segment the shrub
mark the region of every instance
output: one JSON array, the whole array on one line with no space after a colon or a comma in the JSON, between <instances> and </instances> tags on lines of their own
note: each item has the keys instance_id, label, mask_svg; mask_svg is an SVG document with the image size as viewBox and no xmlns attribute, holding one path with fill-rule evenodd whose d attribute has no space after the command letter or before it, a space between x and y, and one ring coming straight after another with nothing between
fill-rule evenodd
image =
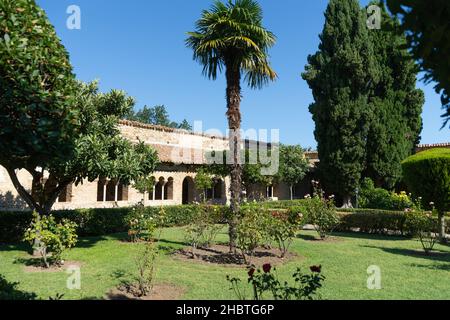
<instances>
[{"instance_id":1,"label":"shrub","mask_svg":"<svg viewBox=\"0 0 450 320\"><path fill-rule=\"evenodd\" d=\"M279 211L272 211L268 222L268 233L271 238L276 242L281 253L281 258L285 257L294 238L298 230L300 223L299 219L302 218L296 214L294 214L290 211Z\"/></svg>"},{"instance_id":2,"label":"shrub","mask_svg":"<svg viewBox=\"0 0 450 320\"><path fill-rule=\"evenodd\" d=\"M343 231L352 231L358 228L360 232L376 234L386 234L390 232L398 232L403 235L404 233L405 213L397 211L369 210L357 209L352 212L338 214L340 217L340 223L336 230Z\"/></svg>"},{"instance_id":3,"label":"shrub","mask_svg":"<svg viewBox=\"0 0 450 320\"><path fill-rule=\"evenodd\" d=\"M264 241L270 237L268 230L268 226L270 221L268 210L255 204L251 204L241 207L241 216L237 228L237 245L246 264L251 264L251 262L248 258L254 256L255 251Z\"/></svg>"},{"instance_id":4,"label":"shrub","mask_svg":"<svg viewBox=\"0 0 450 320\"><path fill-rule=\"evenodd\" d=\"M413 200L411 198L406 192L402 192L399 194L393 193L381 188L375 188L373 181L369 178L366 178L362 184L359 199L359 206L362 208L376 209L387 210L398 210L402 211L409 208L413 208L414 206Z\"/></svg>"},{"instance_id":5,"label":"shrub","mask_svg":"<svg viewBox=\"0 0 450 320\"><path fill-rule=\"evenodd\" d=\"M439 232L441 240L445 242L445 212L450 210L450 149L434 149L425 151L412 156L405 160L402 164L404 179L409 188L415 195L423 197L424 203L433 203L439 215Z\"/></svg>"},{"instance_id":6,"label":"shrub","mask_svg":"<svg viewBox=\"0 0 450 320\"><path fill-rule=\"evenodd\" d=\"M200 205L196 207L197 211L192 221L185 229L185 240L191 245L192 249L192 255L195 259L195 250L199 247L209 247L213 245L217 236L222 229L222 225L218 225L222 218L221 212L220 208L216 206L204 205Z\"/></svg>"},{"instance_id":7,"label":"shrub","mask_svg":"<svg viewBox=\"0 0 450 320\"><path fill-rule=\"evenodd\" d=\"M420 210L414 210L416 211L407 212L405 215L405 227L412 236L416 236L419 238L423 248L427 255L433 251L434 247L438 240L437 234L438 228L438 224L436 220L437 219L433 219L432 215L428 213L428 214Z\"/></svg>"},{"instance_id":8,"label":"shrub","mask_svg":"<svg viewBox=\"0 0 450 320\"><path fill-rule=\"evenodd\" d=\"M313 198L307 199L306 206L306 222L313 225L322 240L328 237L333 230L337 227L339 223L339 219L334 202L334 198L333 196L326 198L323 190L321 190L317 183L315 184L316 190Z\"/></svg>"},{"instance_id":9,"label":"shrub","mask_svg":"<svg viewBox=\"0 0 450 320\"><path fill-rule=\"evenodd\" d=\"M155 231L157 227L156 220L155 218L146 216L145 213L145 208L142 203L140 203L132 209L128 215L126 216L126 220L128 223L129 228L128 231L129 240L132 242L137 242L144 239L144 233L146 237L146 240L151 241L153 237Z\"/></svg>"},{"instance_id":10,"label":"shrub","mask_svg":"<svg viewBox=\"0 0 450 320\"><path fill-rule=\"evenodd\" d=\"M52 214L57 222L66 219L71 221L77 224L77 233L80 237L101 236L110 234L127 232L129 229L129 221L127 218L133 208L128 207L126 208L92 209L64 210L62 211L53 211ZM32 211L0 212L0 243L13 243L22 241L24 233L30 224L33 218ZM164 227L180 227L185 226L191 223L198 209L196 205L190 205L186 206L170 206L164 207L165 216L163 221L161 222ZM143 212L145 218L153 217L155 219L159 219L161 207L144 207ZM208 206L220 216L220 223L223 223L230 210L227 206Z\"/></svg>"},{"instance_id":11,"label":"shrub","mask_svg":"<svg viewBox=\"0 0 450 320\"><path fill-rule=\"evenodd\" d=\"M273 300L314 300L318 295L317 291L322 288L325 278L322 274L322 266L310 266L311 274L304 274L299 267L293 275L295 285L291 285L287 282L281 282L276 275L276 269L272 269L271 264L265 264L262 269L255 270L252 266L248 272L248 283L252 286L253 300L262 300L266 298ZM231 290L233 290L239 300L246 300L247 297L243 293L241 289L241 284L242 280L237 278L233 278L226 276L231 285Z\"/></svg>"},{"instance_id":12,"label":"shrub","mask_svg":"<svg viewBox=\"0 0 450 320\"><path fill-rule=\"evenodd\" d=\"M29 242L34 245L34 249L38 251L42 258L45 267L49 268L51 264L61 264L61 256L65 250L74 247L77 241L76 228L76 224L68 220L63 220L59 223L57 223L52 215L48 216L41 216L34 212L32 224L27 230L24 237L24 240Z\"/></svg>"},{"instance_id":13,"label":"shrub","mask_svg":"<svg viewBox=\"0 0 450 320\"><path fill-rule=\"evenodd\" d=\"M153 243L146 243L143 248L140 248L136 257L135 261L137 268L137 275L136 279L137 283L137 292L136 296L140 297L144 297L150 295L153 289L155 274L156 264L156 260L158 255L158 251L157 246Z\"/></svg>"}]
</instances>

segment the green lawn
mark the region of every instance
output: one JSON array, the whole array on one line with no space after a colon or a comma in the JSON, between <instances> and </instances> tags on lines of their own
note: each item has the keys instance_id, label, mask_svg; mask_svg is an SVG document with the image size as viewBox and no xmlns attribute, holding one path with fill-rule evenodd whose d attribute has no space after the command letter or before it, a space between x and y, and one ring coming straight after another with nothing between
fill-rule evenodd
<instances>
[{"instance_id":1,"label":"green lawn","mask_svg":"<svg viewBox=\"0 0 450 320\"><path fill-rule=\"evenodd\" d=\"M401 238L376 236L361 234L336 234L337 241L324 243L310 240L315 234L310 232L302 232L295 241L291 250L300 255L298 259L278 268L279 276L288 278L298 265L306 270L311 265L321 264L327 280L321 294L324 299L450 299L450 247L437 245L434 256L425 256L418 251L421 247L419 242ZM36 293L39 297L45 299L58 293L64 294L64 299L94 299L104 297L105 293L122 281L132 279L132 274L135 268L134 257L138 245L126 243L120 240L124 235L109 236L111 237L81 239L77 247L68 253L65 258L70 261L78 261L82 263L82 291L70 291L66 289L67 276L64 272L52 273L25 273L22 259L28 259L27 246L0 246L0 274L4 275L8 281L20 282L19 290ZM164 230L161 243L165 253L160 256L158 264L157 281L161 283L181 285L186 289L183 299L234 299L233 295L226 280L226 275L246 277L246 270L242 268L212 266L186 261L175 260L167 251L183 247L183 233L181 229L172 228ZM382 273L382 290L375 291L367 289L367 268L372 265L380 266ZM225 233L220 236L222 241L226 241Z\"/></svg>"}]
</instances>

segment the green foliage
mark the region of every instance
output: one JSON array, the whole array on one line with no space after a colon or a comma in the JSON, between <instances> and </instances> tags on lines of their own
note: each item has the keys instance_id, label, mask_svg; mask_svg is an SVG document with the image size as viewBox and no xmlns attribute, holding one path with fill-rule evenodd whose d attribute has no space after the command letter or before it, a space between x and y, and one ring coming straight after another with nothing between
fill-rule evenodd
<instances>
[{"instance_id":1,"label":"green foliage","mask_svg":"<svg viewBox=\"0 0 450 320\"><path fill-rule=\"evenodd\" d=\"M438 224L436 220L432 216L430 213L426 213L421 210L412 210L414 211L407 212L405 216L405 227L409 234L413 236L417 236L420 240L421 243L424 250L427 254L431 253L439 239L438 234Z\"/></svg>"},{"instance_id":2,"label":"green foliage","mask_svg":"<svg viewBox=\"0 0 450 320\"><path fill-rule=\"evenodd\" d=\"M406 159L402 164L404 175L404 179L410 189L415 195L423 197L424 203L429 203L434 202L435 207L441 212L450 211L450 149L434 149L419 153Z\"/></svg>"},{"instance_id":3,"label":"green foliage","mask_svg":"<svg viewBox=\"0 0 450 320\"><path fill-rule=\"evenodd\" d=\"M137 242L143 240L152 241L155 232L158 226L157 221L153 216L149 217L145 215L145 208L141 202L140 204L131 209L130 213L125 218L128 223L128 234L130 242Z\"/></svg>"},{"instance_id":4,"label":"green foliage","mask_svg":"<svg viewBox=\"0 0 450 320\"><path fill-rule=\"evenodd\" d=\"M315 192L313 198L307 199L306 206L306 215L305 219L306 223L312 224L322 240L326 239L333 231L337 227L339 223L339 219L334 202L334 197L332 196L328 198L326 197L324 192L319 186L317 182L314 182L315 188Z\"/></svg>"},{"instance_id":5,"label":"green foliage","mask_svg":"<svg viewBox=\"0 0 450 320\"><path fill-rule=\"evenodd\" d=\"M244 261L249 265L251 265L251 257L255 255L255 250L261 245L270 237L268 227L271 221L270 216L267 210L255 204L247 204L241 208L241 214L237 228L237 248L241 251Z\"/></svg>"},{"instance_id":6,"label":"green foliage","mask_svg":"<svg viewBox=\"0 0 450 320\"><path fill-rule=\"evenodd\" d=\"M35 0L1 0L0 5L0 151L0 165L12 170L20 168L34 168L38 166L46 166L56 158L66 160L72 158L74 142L72 138L79 130L78 110L72 108L74 92L74 77L67 52L57 36L44 11L36 5Z\"/></svg>"},{"instance_id":7,"label":"green foliage","mask_svg":"<svg viewBox=\"0 0 450 320\"><path fill-rule=\"evenodd\" d=\"M304 150L299 146L289 146L281 145L280 150L280 157L279 180L280 180L286 183L290 186L290 192L291 200L293 200L293 186L303 180L309 170L309 163L304 154Z\"/></svg>"},{"instance_id":8,"label":"green foliage","mask_svg":"<svg viewBox=\"0 0 450 320\"><path fill-rule=\"evenodd\" d=\"M195 250L199 247L211 247L215 242L217 236L223 227L218 224L222 221L223 217L218 207L206 205L200 205L196 207L197 210L190 224L185 229L185 241L190 244L192 248L192 257L196 258Z\"/></svg>"},{"instance_id":9,"label":"green foliage","mask_svg":"<svg viewBox=\"0 0 450 320\"><path fill-rule=\"evenodd\" d=\"M408 46L414 58L420 65L421 71L425 72L424 79L426 83L436 83L435 89L438 94L442 93L442 103L443 107L446 112L443 116L445 120L444 128L450 119L450 65L448 61L450 54L450 25L449 21L450 11L450 2L446 0L430 0L426 1L416 0L386 0L390 11L401 18L401 31L406 33Z\"/></svg>"},{"instance_id":10,"label":"green foliage","mask_svg":"<svg viewBox=\"0 0 450 320\"><path fill-rule=\"evenodd\" d=\"M378 1L374 1L370 4L376 4L382 9L381 30L371 30L367 33L374 50L374 57L379 73L379 80L371 85L372 90L370 97L373 113L370 122L370 127L367 138L366 151L366 161L365 176L369 176L376 182L376 186L391 189L399 182L402 176L401 162L413 153L415 147L420 141L420 135L422 128L422 120L421 115L424 102L424 95L422 90L416 89L416 80L418 76L418 68L415 62L405 48L406 38L404 34L396 33L399 23L387 13L384 5Z\"/></svg>"},{"instance_id":11,"label":"green foliage","mask_svg":"<svg viewBox=\"0 0 450 320\"><path fill-rule=\"evenodd\" d=\"M158 246L154 243L147 243L140 249L135 257L135 261L137 269L137 274L136 278L137 284L137 290L135 294L138 297L144 297L149 296L152 292L155 279L156 266L156 262L158 255Z\"/></svg>"},{"instance_id":12,"label":"green foliage","mask_svg":"<svg viewBox=\"0 0 450 320\"><path fill-rule=\"evenodd\" d=\"M273 239L277 244L281 254L281 258L285 257L295 237L301 226L303 219L303 215L291 210L286 211L277 210L275 211L271 210L269 220L267 226L268 233L271 239Z\"/></svg>"},{"instance_id":13,"label":"green foliage","mask_svg":"<svg viewBox=\"0 0 450 320\"><path fill-rule=\"evenodd\" d=\"M351 213L339 213L340 223L336 230L341 231L349 231L358 230L359 232L375 234L388 234L393 232L397 232L404 236L405 232L405 213L397 211L371 210L354 209Z\"/></svg>"},{"instance_id":14,"label":"green foliage","mask_svg":"<svg viewBox=\"0 0 450 320\"><path fill-rule=\"evenodd\" d=\"M181 123L178 123L170 120L170 118L165 106L161 105L159 106L151 107L145 106L140 110L136 112L132 109L126 117L128 120L140 122L145 124L158 125L178 129L182 129L190 131L192 130L192 127L185 118Z\"/></svg>"},{"instance_id":15,"label":"green foliage","mask_svg":"<svg viewBox=\"0 0 450 320\"><path fill-rule=\"evenodd\" d=\"M196 32L189 32L189 37L186 41L186 45L194 51L194 59L204 66L204 74L215 81L219 72L224 69L242 70L245 75L248 85L253 88L259 88L269 81L276 79L276 73L272 70L268 61L268 49L274 45L276 40L275 36L262 26L262 9L257 1L249 0L236 0L223 3L216 0L210 10L203 11L202 16L196 23Z\"/></svg>"},{"instance_id":16,"label":"green foliage","mask_svg":"<svg viewBox=\"0 0 450 320\"><path fill-rule=\"evenodd\" d=\"M450 210L450 149L434 149L422 152L408 158L402 164L404 179L409 188L415 195L423 198L423 203L430 204L436 209L439 214L439 232L441 241L445 241L446 236L445 231L446 227L445 212Z\"/></svg>"},{"instance_id":17,"label":"green foliage","mask_svg":"<svg viewBox=\"0 0 450 320\"><path fill-rule=\"evenodd\" d=\"M57 223L52 215L46 216L41 216L37 213L34 213L31 225L25 233L24 240L29 242L35 246L34 249L38 251L42 258L45 266L49 268L51 264L61 265L61 258L64 251L73 247L76 245L77 239L76 229L77 225L73 222L63 219L61 223Z\"/></svg>"},{"instance_id":18,"label":"green foliage","mask_svg":"<svg viewBox=\"0 0 450 320\"><path fill-rule=\"evenodd\" d=\"M350 206L350 196L354 194L362 175L366 154L365 150L372 109L369 99L371 88L367 84L378 81L378 72L374 58L373 47L369 39L366 19L357 0L330 0L325 14L326 22L320 40L319 50L313 55L308 57L308 63L303 78L312 89L315 101L310 107L316 127L315 132L320 158L319 170L323 181L328 189L338 192L344 199L345 205Z\"/></svg>"},{"instance_id":19,"label":"green foliage","mask_svg":"<svg viewBox=\"0 0 450 320\"><path fill-rule=\"evenodd\" d=\"M310 266L311 274L304 274L299 267L293 275L295 285L291 285L287 282L281 282L276 274L276 269L269 264L263 265L263 270L259 269L255 270L252 266L249 270L248 275L248 282L251 286L253 290L253 300L257 301L266 299L275 300L313 300L318 298L318 291L323 285L325 278L322 274L322 266ZM239 300L246 300L247 298L241 288L242 279L227 276L227 280L231 285L231 289Z\"/></svg>"},{"instance_id":20,"label":"green foliage","mask_svg":"<svg viewBox=\"0 0 450 320\"><path fill-rule=\"evenodd\" d=\"M399 194L394 193L381 188L375 188L372 179L367 178L362 182L359 198L359 207L364 208L374 209L389 210L399 210L399 211L415 207L410 195L407 195L406 192L402 192Z\"/></svg>"},{"instance_id":21,"label":"green foliage","mask_svg":"<svg viewBox=\"0 0 450 320\"><path fill-rule=\"evenodd\" d=\"M206 203L207 191L207 190L212 188L213 186L214 181L213 180L213 176L208 173L206 169L200 168L197 172L195 179L194 178L195 185L197 189L201 193L202 201Z\"/></svg>"},{"instance_id":22,"label":"green foliage","mask_svg":"<svg viewBox=\"0 0 450 320\"><path fill-rule=\"evenodd\" d=\"M133 208L112 208L110 209L86 209L59 211L53 211L52 214L59 223L63 218L74 222L78 225L77 232L78 236L100 236L117 233L123 233L129 231L129 221L127 218ZM168 206L163 208L163 215L160 207L145 207L144 214L145 219L152 217L156 220L157 224L166 227L178 227L185 226L191 223L198 212L198 206L192 205L188 206ZM24 233L32 221L32 212L0 212L0 243L13 243L20 242L23 238ZM223 206L205 206L217 215L217 221L222 224L229 215L230 208ZM160 221L158 220L161 216L165 217Z\"/></svg>"}]
</instances>

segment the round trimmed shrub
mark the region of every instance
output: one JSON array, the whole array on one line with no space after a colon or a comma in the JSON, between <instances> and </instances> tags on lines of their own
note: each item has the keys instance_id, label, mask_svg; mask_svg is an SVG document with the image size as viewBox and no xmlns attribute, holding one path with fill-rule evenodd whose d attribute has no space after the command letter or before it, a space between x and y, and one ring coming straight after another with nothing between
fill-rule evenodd
<instances>
[{"instance_id":1,"label":"round trimmed shrub","mask_svg":"<svg viewBox=\"0 0 450 320\"><path fill-rule=\"evenodd\" d=\"M409 188L416 196L421 196L425 204L433 203L439 214L440 222L440 236L443 241L445 238L445 212L450 210L450 149L433 149L427 151L421 152L408 158L402 162L402 166L404 179Z\"/></svg>"}]
</instances>

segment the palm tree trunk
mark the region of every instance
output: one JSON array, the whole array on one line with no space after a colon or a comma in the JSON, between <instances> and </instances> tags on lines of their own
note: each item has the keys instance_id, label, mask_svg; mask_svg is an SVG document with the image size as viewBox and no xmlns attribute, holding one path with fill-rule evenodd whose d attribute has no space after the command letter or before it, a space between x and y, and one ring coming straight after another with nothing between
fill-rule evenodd
<instances>
[{"instance_id":1,"label":"palm tree trunk","mask_svg":"<svg viewBox=\"0 0 450 320\"><path fill-rule=\"evenodd\" d=\"M229 137L229 141L232 159L231 184L230 188L231 198L231 207L232 215L229 220L230 252L236 252L237 225L239 221L240 206L242 189L242 175L241 152L241 115L240 111L241 93L240 81L241 77L239 66L236 66L231 60L226 65L227 95L227 115L230 132Z\"/></svg>"}]
</instances>

